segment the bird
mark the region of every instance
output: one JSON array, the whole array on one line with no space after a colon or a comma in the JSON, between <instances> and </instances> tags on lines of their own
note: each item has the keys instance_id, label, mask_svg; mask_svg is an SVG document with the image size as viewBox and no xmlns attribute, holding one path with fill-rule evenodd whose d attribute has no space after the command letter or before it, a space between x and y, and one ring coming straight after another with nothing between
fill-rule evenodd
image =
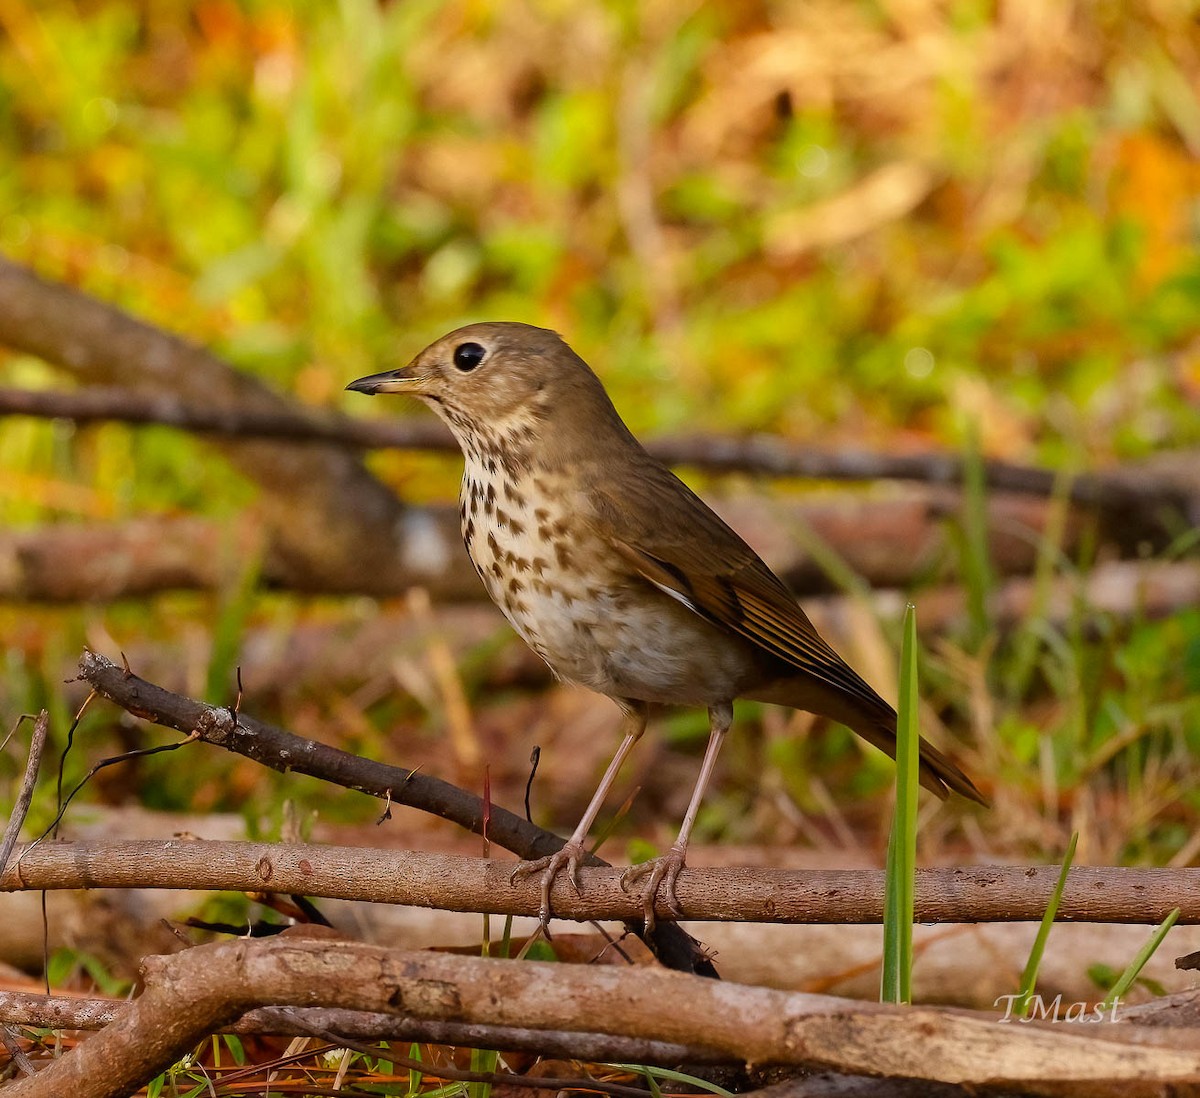
<instances>
[{"instance_id":1,"label":"bird","mask_svg":"<svg viewBox=\"0 0 1200 1098\"><path fill-rule=\"evenodd\" d=\"M366 394L407 394L427 404L449 427L465 457L458 510L466 550L487 592L520 636L560 679L609 696L621 710L620 743L576 829L560 850L547 857L518 863L512 881L541 873L539 920L548 934L552 883L564 871L578 893L586 838L625 761L645 730L652 706L704 706L709 718L709 740L677 840L665 854L634 866L621 879L627 892L641 880L643 919L652 929L658 905L677 918L684 914L675 892L691 833L738 698L782 704L842 723L895 758L897 713L822 638L788 589L746 542L670 470L647 452L621 419L597 374L552 330L515 322L483 322L458 328L426 347L405 367L356 379L346 389ZM970 777L924 739L919 750L919 782L944 800L951 791L986 805Z\"/></svg>"}]
</instances>

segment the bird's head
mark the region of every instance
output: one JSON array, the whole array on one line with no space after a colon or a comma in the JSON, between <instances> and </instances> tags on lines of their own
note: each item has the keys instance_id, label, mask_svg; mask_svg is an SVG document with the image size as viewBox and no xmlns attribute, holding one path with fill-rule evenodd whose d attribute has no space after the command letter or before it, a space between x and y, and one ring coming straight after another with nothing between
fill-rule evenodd
<instances>
[{"instance_id":1,"label":"bird's head","mask_svg":"<svg viewBox=\"0 0 1200 1098\"><path fill-rule=\"evenodd\" d=\"M512 321L471 324L453 331L425 348L404 368L363 377L350 383L346 389L368 394L405 393L426 402L448 424L466 451L500 438L509 446L514 436L527 444L564 439L574 433L595 430L597 417L618 419L601 385L586 363L553 331ZM553 431L543 431L541 425L553 419Z\"/></svg>"}]
</instances>

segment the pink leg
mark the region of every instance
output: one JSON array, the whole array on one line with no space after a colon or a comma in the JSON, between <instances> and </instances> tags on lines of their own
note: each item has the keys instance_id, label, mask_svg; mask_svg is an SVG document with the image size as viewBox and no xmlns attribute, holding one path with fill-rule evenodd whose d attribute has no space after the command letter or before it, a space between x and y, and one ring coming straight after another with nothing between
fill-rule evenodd
<instances>
[{"instance_id":1,"label":"pink leg","mask_svg":"<svg viewBox=\"0 0 1200 1098\"><path fill-rule=\"evenodd\" d=\"M710 737L697 781L677 839L667 854L632 867L622 876L622 888L643 877L649 877L643 892L644 918L648 929L652 929L656 920L655 905L661 886L664 901L677 918L683 915L676 894L676 883L680 870L684 867L686 850L695 821L725 736L732 724L733 710L731 702L709 708Z\"/></svg>"},{"instance_id":2,"label":"pink leg","mask_svg":"<svg viewBox=\"0 0 1200 1098\"><path fill-rule=\"evenodd\" d=\"M551 915L550 892L555 879L565 867L577 895L579 891L579 867L586 855L585 840L627 757L644 732L647 721L647 705L641 702L626 701L621 703L625 713L622 722L623 738L584 814L571 836L563 846L552 855L531 861L521 861L511 872L510 881L514 882L536 873L541 873L541 898L539 915L543 931L548 935L548 925Z\"/></svg>"}]
</instances>

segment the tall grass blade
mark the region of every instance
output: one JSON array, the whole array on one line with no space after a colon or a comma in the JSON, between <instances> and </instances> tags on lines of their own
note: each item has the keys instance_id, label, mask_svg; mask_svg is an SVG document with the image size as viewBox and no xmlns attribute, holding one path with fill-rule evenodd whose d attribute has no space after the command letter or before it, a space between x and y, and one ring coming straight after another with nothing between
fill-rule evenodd
<instances>
[{"instance_id":1,"label":"tall grass blade","mask_svg":"<svg viewBox=\"0 0 1200 1098\"><path fill-rule=\"evenodd\" d=\"M1078 843L1079 833L1075 832L1071 837L1055 888L1045 911L1022 976L1018 995L1013 1008L1015 1014L1020 1017L1026 1017L1029 1011L1038 973L1050 930L1056 916Z\"/></svg>"},{"instance_id":2,"label":"tall grass blade","mask_svg":"<svg viewBox=\"0 0 1200 1098\"><path fill-rule=\"evenodd\" d=\"M1181 909L1177 907L1171 911L1134 958L1110 990L1101 1008L1106 1011L1114 1007L1121 997L1125 995L1139 975L1142 969L1149 960L1180 916Z\"/></svg>"},{"instance_id":3,"label":"tall grass blade","mask_svg":"<svg viewBox=\"0 0 1200 1098\"><path fill-rule=\"evenodd\" d=\"M915 607L909 603L904 616L901 653L897 734L897 784L895 810L887 854L884 926L884 949L881 984L881 998L883 1002L911 1003L912 944L918 791L918 770L919 748L917 654Z\"/></svg>"}]
</instances>

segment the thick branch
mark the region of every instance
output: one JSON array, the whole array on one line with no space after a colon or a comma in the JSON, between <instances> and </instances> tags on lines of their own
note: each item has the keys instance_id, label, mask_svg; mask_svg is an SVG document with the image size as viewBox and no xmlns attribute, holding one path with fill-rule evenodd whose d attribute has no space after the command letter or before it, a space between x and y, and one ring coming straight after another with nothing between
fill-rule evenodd
<instances>
[{"instance_id":1,"label":"thick branch","mask_svg":"<svg viewBox=\"0 0 1200 1098\"><path fill-rule=\"evenodd\" d=\"M474 1048L529 1051L546 1056L597 1061L615 1061L671 1066L687 1062L695 1064L736 1062L736 1057L720 1056L703 1047L592 1033L578 1033L431 1020L406 1016L331 1008L264 1007L248 1011L223 1031L249 1035L307 1036L315 1029L331 1031L350 1039L412 1041ZM113 1022L129 1002L124 999L91 999L0 990L0 1024L63 1030L99 1030Z\"/></svg>"},{"instance_id":2,"label":"thick branch","mask_svg":"<svg viewBox=\"0 0 1200 1098\"><path fill-rule=\"evenodd\" d=\"M277 541L262 545L262 528L257 516L248 516L248 522L229 524L199 517L142 517L117 525L58 525L34 530L0 531L0 598L25 601L96 602L142 597L171 590L226 590L248 563L261 556L262 582L269 587L294 587L298 577L293 560ZM480 597L480 586L461 549L456 511L449 507L412 509L406 517L410 524L421 523L435 543L455 547L455 553L418 571L397 565L389 582L398 584L394 594L420 584L440 599L457 600ZM361 591L378 594L374 577L363 577ZM314 578L306 577L301 590L314 591Z\"/></svg>"},{"instance_id":3,"label":"thick branch","mask_svg":"<svg viewBox=\"0 0 1200 1098\"><path fill-rule=\"evenodd\" d=\"M30 530L0 531L0 599L36 601L101 601L144 596L171 589L219 590L262 549L258 521L229 525L198 517L139 518L119 525L62 525ZM801 597L830 592L835 583L796 537L797 528L811 530L852 572L874 587L908 587L934 574L948 574L955 554L946 526L957 505L944 490L884 499L845 496L769 502L747 499L714 501L718 511L759 547L765 559ZM398 564L390 579L396 595L418 583L438 600L481 600L485 594L462 549L454 507L409 508L410 529L420 525L433 544L454 548L439 560L431 557L419 572ZM996 496L990 501L988 538L992 567L1001 576L1029 573L1036 562L1037 546L1048 525L1049 509L1045 502L1014 496ZM287 588L295 579L290 561L274 543L267 543L261 565L266 585ZM1068 522L1060 548L1069 556L1085 537L1085 524L1076 517ZM1125 531L1116 547L1127 553L1137 548ZM379 595L378 577L370 577L361 588ZM1146 564L1128 564L1131 575ZM1194 569L1194 563L1184 562L1178 570ZM1007 621L998 605L999 625Z\"/></svg>"},{"instance_id":4,"label":"thick branch","mask_svg":"<svg viewBox=\"0 0 1200 1098\"><path fill-rule=\"evenodd\" d=\"M509 882L510 863L448 854L295 844L271 844L225 841L145 840L116 842L55 842L28 847L0 881L0 891L143 887L274 892L492 914L537 916L539 880ZM880 870L806 870L687 867L679 876L677 894L686 920L850 924L882 922L885 874ZM932 868L917 872L915 918L921 923L1036 922L1044 914L1058 875L1057 865ZM1178 905L1181 923L1200 923L1200 870L1077 866L1071 870L1056 918L1066 922L1157 923ZM566 919L637 919L641 900L621 889L619 869L595 867L583 870L578 895L565 878L556 881L552 895L555 914ZM667 907L659 905L660 917L670 918Z\"/></svg>"},{"instance_id":5,"label":"thick branch","mask_svg":"<svg viewBox=\"0 0 1200 1098\"><path fill-rule=\"evenodd\" d=\"M274 939L203 946L145 963L145 990L108 1027L44 1069L36 1078L9 1084L14 1098L71 1095L81 1098L120 1098L163 1070L204 1036L258 1006L322 1006L458 1022L566 1032L595 1032L599 1025L614 1035L693 1045L755 1064L783 1063L861 1074L1060 1093L1065 1082L1082 1094L1119 1081L1124 1098L1163 1093L1163 1083L1200 1081L1200 1052L1175 1048L1169 1031L1109 1026L999 1026L993 1019L957 1012L856 1003L831 997L695 980L663 970L494 961L445 955L393 952L364 944L284 935Z\"/></svg>"}]
</instances>

